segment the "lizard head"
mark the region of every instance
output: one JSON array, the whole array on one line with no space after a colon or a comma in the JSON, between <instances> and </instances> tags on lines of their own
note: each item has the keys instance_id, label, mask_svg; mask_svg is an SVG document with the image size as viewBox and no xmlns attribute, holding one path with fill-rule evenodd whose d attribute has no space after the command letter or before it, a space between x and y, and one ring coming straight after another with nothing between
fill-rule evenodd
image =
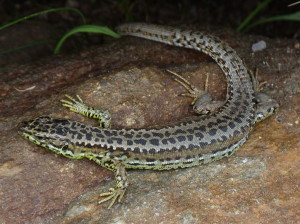
<instances>
[{"instance_id":1,"label":"lizard head","mask_svg":"<svg viewBox=\"0 0 300 224\"><path fill-rule=\"evenodd\" d=\"M68 141L66 137L70 131L69 124L69 120L55 119L48 116L40 116L33 120L27 121L20 124L19 128L18 133L22 136L35 144L51 150L58 154L61 154L67 157L72 158L74 157L74 151Z\"/></svg>"}]
</instances>

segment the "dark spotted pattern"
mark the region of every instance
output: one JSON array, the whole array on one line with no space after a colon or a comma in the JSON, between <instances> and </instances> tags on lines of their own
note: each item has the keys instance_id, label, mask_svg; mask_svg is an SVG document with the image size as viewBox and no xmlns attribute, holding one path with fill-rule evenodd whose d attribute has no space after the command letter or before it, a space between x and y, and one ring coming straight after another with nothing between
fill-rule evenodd
<instances>
[{"instance_id":1,"label":"dark spotted pattern","mask_svg":"<svg viewBox=\"0 0 300 224\"><path fill-rule=\"evenodd\" d=\"M198 118L193 121L186 121L172 126L150 129L140 129L120 130L91 127L80 123L66 120L55 119L48 117L40 117L30 122L24 123L19 132L31 141L42 146L71 158L87 157L110 169L114 169L114 163L101 162L108 158L122 162L127 168L159 169L168 169L191 166L210 162L232 154L246 139L256 120L256 112L253 86L248 72L243 62L232 48L218 39L204 33L178 29L170 27L142 24L128 24L118 27L118 32L124 35L136 36L177 46L194 49L206 53L214 59L223 71L227 79L227 94L225 104L213 114Z\"/></svg>"}]
</instances>

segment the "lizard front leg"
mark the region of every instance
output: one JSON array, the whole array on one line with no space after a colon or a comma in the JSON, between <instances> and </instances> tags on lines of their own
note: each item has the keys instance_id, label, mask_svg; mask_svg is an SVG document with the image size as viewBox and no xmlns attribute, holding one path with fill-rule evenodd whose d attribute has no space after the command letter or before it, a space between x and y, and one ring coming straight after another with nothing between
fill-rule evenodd
<instances>
[{"instance_id":1,"label":"lizard front leg","mask_svg":"<svg viewBox=\"0 0 300 224\"><path fill-rule=\"evenodd\" d=\"M101 204L105 202L111 200L110 204L109 204L108 208L111 208L116 201L120 202L122 199L125 193L128 186L127 173L124 165L121 161L115 160L109 160L107 161L102 162L102 166L103 166L111 170L115 173L115 176L116 184L114 188L110 188L108 192L102 193L99 195L102 197L106 197L97 203Z\"/></svg>"},{"instance_id":2,"label":"lizard front leg","mask_svg":"<svg viewBox=\"0 0 300 224\"><path fill-rule=\"evenodd\" d=\"M111 116L108 110L106 110L94 107L87 106L78 95L76 95L77 99L77 100L72 97L68 95L64 95L69 99L67 100L64 99L60 100L63 104L62 105L69 108L72 111L80 114L87 117L97 119L100 125L100 127L105 128L110 128L111 120Z\"/></svg>"}]
</instances>

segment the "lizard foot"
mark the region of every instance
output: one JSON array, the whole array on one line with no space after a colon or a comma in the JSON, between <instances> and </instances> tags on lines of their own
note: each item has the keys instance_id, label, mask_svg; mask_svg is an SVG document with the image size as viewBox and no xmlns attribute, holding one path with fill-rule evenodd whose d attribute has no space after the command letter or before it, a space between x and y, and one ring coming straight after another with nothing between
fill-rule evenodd
<instances>
[{"instance_id":1,"label":"lizard foot","mask_svg":"<svg viewBox=\"0 0 300 224\"><path fill-rule=\"evenodd\" d=\"M98 204L104 203L105 202L111 200L110 204L109 204L108 208L111 208L117 200L119 203L122 199L126 190L126 189L119 188L115 189L116 188L111 188L110 187L109 192L101 193L100 196L105 198L98 202Z\"/></svg>"},{"instance_id":2,"label":"lizard foot","mask_svg":"<svg viewBox=\"0 0 300 224\"><path fill-rule=\"evenodd\" d=\"M224 104L224 102L222 101L214 101L212 98L211 94L207 92L208 82L208 78L209 76L207 75L205 86L205 90L202 90L197 88L189 82L183 77L173 71L167 70L167 71L175 76L176 76L175 81L182 85L188 92L186 93L181 94L181 96L187 96L193 98L193 100L191 104L193 105L193 111L198 114L202 115L206 115L210 113L215 111L218 108Z\"/></svg>"},{"instance_id":3,"label":"lizard foot","mask_svg":"<svg viewBox=\"0 0 300 224\"><path fill-rule=\"evenodd\" d=\"M100 125L100 127L105 128L110 128L111 118L111 116L108 110L104 110L99 108L94 107L90 107L85 104L79 96L80 95L76 95L77 99L75 99L69 95L65 95L68 99L69 100L61 99L62 105L68 108L72 111L87 117L97 119Z\"/></svg>"},{"instance_id":4,"label":"lizard foot","mask_svg":"<svg viewBox=\"0 0 300 224\"><path fill-rule=\"evenodd\" d=\"M272 99L270 96L263 92L262 93L263 87L267 82L259 82L258 79L258 69L255 70L255 76L250 70L250 73L252 81L254 87L255 97L256 107L256 111L255 122L258 122L265 119L274 113L278 109L279 105L276 100Z\"/></svg>"}]
</instances>

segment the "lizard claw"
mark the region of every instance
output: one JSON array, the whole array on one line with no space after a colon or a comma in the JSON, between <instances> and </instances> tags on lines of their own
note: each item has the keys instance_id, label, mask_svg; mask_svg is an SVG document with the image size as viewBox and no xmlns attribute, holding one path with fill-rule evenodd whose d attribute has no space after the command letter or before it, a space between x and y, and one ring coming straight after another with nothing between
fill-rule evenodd
<instances>
[{"instance_id":1,"label":"lizard claw","mask_svg":"<svg viewBox=\"0 0 300 224\"><path fill-rule=\"evenodd\" d=\"M122 199L126 190L126 189L119 188L115 189L116 188L110 188L108 192L102 193L99 195L102 197L106 197L97 203L99 204L103 203L110 200L111 200L110 204L109 204L108 208L111 208L116 201L120 202Z\"/></svg>"}]
</instances>

